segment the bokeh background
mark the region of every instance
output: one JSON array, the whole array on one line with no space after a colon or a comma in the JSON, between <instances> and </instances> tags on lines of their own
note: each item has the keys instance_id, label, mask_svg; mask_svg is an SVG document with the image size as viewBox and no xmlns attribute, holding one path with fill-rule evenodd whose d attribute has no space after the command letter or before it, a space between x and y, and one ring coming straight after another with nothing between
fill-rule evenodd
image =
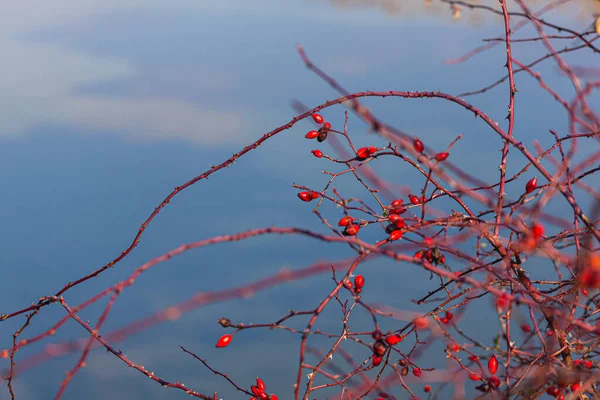
<instances>
[{"instance_id":1,"label":"bokeh background","mask_svg":"<svg viewBox=\"0 0 600 400\"><path fill-rule=\"evenodd\" d=\"M351 90L439 90L454 94L481 88L504 75L505 52L502 45L462 64L446 63L481 44L483 39L503 36L501 18L464 9L457 20L448 6L433 0L429 8L422 1L214 0L75 0L33 1L5 3L1 6L0 49L3 55L0 65L0 244L0 312L8 313L54 293L66 283L101 267L128 246L140 225L170 190L204 171L295 115L293 99L312 107L338 95L305 68L295 50L300 42L314 62ZM306 121L268 141L233 165L181 193L151 224L137 248L119 266L67 293L66 300L74 305L129 274L136 266L183 243L257 227L298 226L326 232L307 205L297 200L293 182L321 189L329 178L320 172L330 166L309 154L316 144L302 138L311 125ZM236 322L270 323L292 309L312 309L333 286L329 274L273 288L246 298L204 307L130 337L116 344L128 357L168 380L178 380L203 393L218 391L223 398L245 398L178 348L181 344L248 387L258 375L283 399L291 398L298 357L299 337L279 331L248 330L237 336L229 348L219 351L212 346L224 331L215 321L224 315ZM203 292L239 286L273 274L285 268L297 269L321 260L337 260L352 256L346 247L295 237L265 237L193 251L151 269L121 295L103 331L115 329ZM501 142L479 121L456 106L437 100L404 100L388 98L364 101L385 121L420 138L430 147L441 151L461 132L463 137L451 154L460 166L489 183L496 179ZM95 350L66 392L65 399L174 399L188 397L182 392L161 387L101 350ZM365 300L413 311L429 311L410 302L437 284L414 266L375 260L360 269L374 289ZM548 129L566 133L566 115L530 77L517 75L516 136L527 144L553 142ZM52 399L64 375L76 362L77 353L50 360L16 376L17 399ZM591 0L569 2L546 16L580 31L588 30L600 3ZM502 124L508 102L506 84L470 100ZM398 163L383 160L378 171L399 186L415 189L423 178ZM482 326L480 319L490 301L483 300L480 311L465 315L462 326L490 342L497 325ZM58 306L50 306L35 319L24 338L43 331L64 313ZM569 95L570 86L551 61L535 68L560 92ZM351 116L349 128L357 144L387 145ZM0 323L0 349L10 347L12 333L24 322L21 317ZM515 45L515 58L528 62L545 53L535 44ZM424 366L445 368L442 342L423 360ZM334 306L319 324L320 329L341 330L339 312ZM598 65L591 50L566 57L574 65ZM54 338L58 341L82 337L83 330L71 322ZM368 196L349 178L336 185L346 195ZM18 351L17 364L47 347L51 340ZM342 126L344 108L338 106L323 113L336 126ZM370 330L367 316L358 312L352 328ZM83 317L94 322L104 303L82 312ZM526 163L514 153L509 171L515 172ZM559 199L548 204L550 212L567 212ZM523 191L520 184L507 189L514 199ZM341 212L330 207L325 214L334 222ZM377 240L382 232L365 233L364 239ZM390 321L384 326L397 329L404 321ZM534 32L529 26L516 36L527 37ZM8 389L1 387L0 400L9 398ZM356 346L357 359L369 354ZM534 10L546 3L532 1Z\"/></svg>"}]
</instances>

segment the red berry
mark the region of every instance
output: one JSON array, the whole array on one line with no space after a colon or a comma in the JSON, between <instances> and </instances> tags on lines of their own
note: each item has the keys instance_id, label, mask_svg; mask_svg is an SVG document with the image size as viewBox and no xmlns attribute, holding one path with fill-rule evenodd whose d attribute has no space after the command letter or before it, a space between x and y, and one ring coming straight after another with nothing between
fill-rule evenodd
<instances>
[{"instance_id":1,"label":"red berry","mask_svg":"<svg viewBox=\"0 0 600 400\"><path fill-rule=\"evenodd\" d=\"M422 373L421 369L417 368L414 368L412 372L414 376L419 377L423 376L422 375Z\"/></svg>"},{"instance_id":2,"label":"red berry","mask_svg":"<svg viewBox=\"0 0 600 400\"><path fill-rule=\"evenodd\" d=\"M378 150L373 146L369 146L367 149L367 150L369 154L369 155L373 154Z\"/></svg>"},{"instance_id":3,"label":"red berry","mask_svg":"<svg viewBox=\"0 0 600 400\"><path fill-rule=\"evenodd\" d=\"M391 223L395 224L400 221L403 221L403 219L400 215L396 214L390 214L388 218Z\"/></svg>"},{"instance_id":4,"label":"red berry","mask_svg":"<svg viewBox=\"0 0 600 400\"><path fill-rule=\"evenodd\" d=\"M359 232L360 228L358 225L354 224L349 224L351 225L346 226L345 231L344 233L349 236L353 236L357 234Z\"/></svg>"},{"instance_id":5,"label":"red berry","mask_svg":"<svg viewBox=\"0 0 600 400\"><path fill-rule=\"evenodd\" d=\"M319 196L319 194L315 192L312 192L311 190L310 195L313 200L318 198Z\"/></svg>"},{"instance_id":6,"label":"red berry","mask_svg":"<svg viewBox=\"0 0 600 400\"><path fill-rule=\"evenodd\" d=\"M521 330L525 333L527 333L531 332L531 328L530 326L526 324L523 324L520 326Z\"/></svg>"},{"instance_id":7,"label":"red berry","mask_svg":"<svg viewBox=\"0 0 600 400\"><path fill-rule=\"evenodd\" d=\"M401 239L403 235L403 231L401 230L396 230L392 231L389 237L390 242L391 241L395 241Z\"/></svg>"},{"instance_id":8,"label":"red berry","mask_svg":"<svg viewBox=\"0 0 600 400\"><path fill-rule=\"evenodd\" d=\"M428 247L432 247L434 243L433 239L430 237L426 237L424 240L424 245Z\"/></svg>"},{"instance_id":9,"label":"red berry","mask_svg":"<svg viewBox=\"0 0 600 400\"><path fill-rule=\"evenodd\" d=\"M298 198L305 202L309 202L313 199L311 193L306 191L305 191L297 194Z\"/></svg>"},{"instance_id":10,"label":"red berry","mask_svg":"<svg viewBox=\"0 0 600 400\"><path fill-rule=\"evenodd\" d=\"M451 320L453 318L453 314L449 311L446 311L445 316L446 319Z\"/></svg>"},{"instance_id":11,"label":"red berry","mask_svg":"<svg viewBox=\"0 0 600 400\"><path fill-rule=\"evenodd\" d=\"M489 383L493 386L495 387L499 387L501 383L499 378L496 376L490 376L488 379Z\"/></svg>"},{"instance_id":12,"label":"red berry","mask_svg":"<svg viewBox=\"0 0 600 400\"><path fill-rule=\"evenodd\" d=\"M263 380L257 377L256 380L256 385L258 389L262 391L266 390L266 385L265 385Z\"/></svg>"},{"instance_id":13,"label":"red berry","mask_svg":"<svg viewBox=\"0 0 600 400\"><path fill-rule=\"evenodd\" d=\"M428 322L426 318L420 317L415 320L415 325L417 329L426 329L428 326Z\"/></svg>"},{"instance_id":14,"label":"red berry","mask_svg":"<svg viewBox=\"0 0 600 400\"><path fill-rule=\"evenodd\" d=\"M446 318L442 318L441 320L443 324L448 324L449 322L450 321Z\"/></svg>"},{"instance_id":15,"label":"red berry","mask_svg":"<svg viewBox=\"0 0 600 400\"><path fill-rule=\"evenodd\" d=\"M400 215L396 214L393 214L389 216L390 223L391 221L395 226L399 228L402 228L406 227L406 224L404 220Z\"/></svg>"},{"instance_id":16,"label":"red berry","mask_svg":"<svg viewBox=\"0 0 600 400\"><path fill-rule=\"evenodd\" d=\"M319 124L322 124L324 121L323 117L319 114L318 113L314 113L313 115L312 113L312 117L315 122Z\"/></svg>"},{"instance_id":17,"label":"red berry","mask_svg":"<svg viewBox=\"0 0 600 400\"><path fill-rule=\"evenodd\" d=\"M575 383L571 385L571 389L574 393L575 392L580 388L580 383Z\"/></svg>"},{"instance_id":18,"label":"red berry","mask_svg":"<svg viewBox=\"0 0 600 400\"><path fill-rule=\"evenodd\" d=\"M230 343L232 339L232 335L230 334L226 334L222 336L221 336L216 344L216 347L219 348L227 347Z\"/></svg>"},{"instance_id":19,"label":"red berry","mask_svg":"<svg viewBox=\"0 0 600 400\"><path fill-rule=\"evenodd\" d=\"M414 195L411 194L408 196L410 201L413 205L416 205L420 203L420 198Z\"/></svg>"},{"instance_id":20,"label":"red berry","mask_svg":"<svg viewBox=\"0 0 600 400\"><path fill-rule=\"evenodd\" d=\"M481 378L479 375L475 374L470 374L469 376L469 380L470 379L474 381L478 381L482 379Z\"/></svg>"},{"instance_id":21,"label":"red berry","mask_svg":"<svg viewBox=\"0 0 600 400\"><path fill-rule=\"evenodd\" d=\"M270 400L279 400L277 395L275 394L271 394Z\"/></svg>"},{"instance_id":22,"label":"red berry","mask_svg":"<svg viewBox=\"0 0 600 400\"><path fill-rule=\"evenodd\" d=\"M372 338L376 340L380 340L382 336L382 335L381 331L377 330L374 330L372 333Z\"/></svg>"},{"instance_id":23,"label":"red berry","mask_svg":"<svg viewBox=\"0 0 600 400\"><path fill-rule=\"evenodd\" d=\"M429 393L431 390L432 389L430 385L425 385L423 389L426 393Z\"/></svg>"},{"instance_id":24,"label":"red berry","mask_svg":"<svg viewBox=\"0 0 600 400\"><path fill-rule=\"evenodd\" d=\"M490 374L494 375L497 373L498 367L498 361L497 359L493 354L488 361L488 370Z\"/></svg>"},{"instance_id":25,"label":"red berry","mask_svg":"<svg viewBox=\"0 0 600 400\"><path fill-rule=\"evenodd\" d=\"M324 128L328 130L331 129L331 123L329 122L325 122L323 125Z\"/></svg>"},{"instance_id":26,"label":"red berry","mask_svg":"<svg viewBox=\"0 0 600 400\"><path fill-rule=\"evenodd\" d=\"M319 133L318 131L314 130L313 131L309 131L305 136L305 138L310 139L314 139L318 137Z\"/></svg>"},{"instance_id":27,"label":"red berry","mask_svg":"<svg viewBox=\"0 0 600 400\"><path fill-rule=\"evenodd\" d=\"M582 295L584 296L588 296L589 294L588 290L586 288L582 288L581 291Z\"/></svg>"},{"instance_id":28,"label":"red berry","mask_svg":"<svg viewBox=\"0 0 600 400\"><path fill-rule=\"evenodd\" d=\"M353 222L353 218L349 216L348 216L341 218L338 223L338 226L347 226Z\"/></svg>"},{"instance_id":29,"label":"red berry","mask_svg":"<svg viewBox=\"0 0 600 400\"><path fill-rule=\"evenodd\" d=\"M415 138L413 142L413 145L416 152L422 153L424 150L424 146L422 142L417 138Z\"/></svg>"},{"instance_id":30,"label":"red berry","mask_svg":"<svg viewBox=\"0 0 600 400\"><path fill-rule=\"evenodd\" d=\"M542 237L544 233L544 228L542 225L538 224L533 224L531 228L531 230L532 234L535 239L538 239Z\"/></svg>"},{"instance_id":31,"label":"red berry","mask_svg":"<svg viewBox=\"0 0 600 400\"><path fill-rule=\"evenodd\" d=\"M317 149L313 150L312 149L312 154L317 158L321 158L323 155L322 151Z\"/></svg>"},{"instance_id":32,"label":"red berry","mask_svg":"<svg viewBox=\"0 0 600 400\"><path fill-rule=\"evenodd\" d=\"M456 352L460 351L460 346L458 344L454 343L448 345L448 349L452 352Z\"/></svg>"},{"instance_id":33,"label":"red berry","mask_svg":"<svg viewBox=\"0 0 600 400\"><path fill-rule=\"evenodd\" d=\"M537 178L535 177L528 181L525 188L525 192L528 194L533 192L537 187Z\"/></svg>"},{"instance_id":34,"label":"red berry","mask_svg":"<svg viewBox=\"0 0 600 400\"><path fill-rule=\"evenodd\" d=\"M354 286L356 289L360 289L364 287L365 281L363 276L361 275L357 275L354 279Z\"/></svg>"},{"instance_id":35,"label":"red berry","mask_svg":"<svg viewBox=\"0 0 600 400\"><path fill-rule=\"evenodd\" d=\"M379 366L381 364L382 360L382 356L377 356L375 355L372 360L372 365L375 366Z\"/></svg>"},{"instance_id":36,"label":"red berry","mask_svg":"<svg viewBox=\"0 0 600 400\"><path fill-rule=\"evenodd\" d=\"M390 335L385 338L385 340L388 345L393 346L401 342L403 338L397 335Z\"/></svg>"},{"instance_id":37,"label":"red berry","mask_svg":"<svg viewBox=\"0 0 600 400\"><path fill-rule=\"evenodd\" d=\"M448 158L449 154L448 152L443 152L435 155L435 157L436 161L441 162L445 161Z\"/></svg>"},{"instance_id":38,"label":"red berry","mask_svg":"<svg viewBox=\"0 0 600 400\"><path fill-rule=\"evenodd\" d=\"M402 214L407 211L406 208L402 207L398 208L393 208L388 210L388 213L391 215L397 215Z\"/></svg>"},{"instance_id":39,"label":"red berry","mask_svg":"<svg viewBox=\"0 0 600 400\"><path fill-rule=\"evenodd\" d=\"M477 362L479 359L479 357L475 355L470 355L469 358L469 360L473 362Z\"/></svg>"},{"instance_id":40,"label":"red berry","mask_svg":"<svg viewBox=\"0 0 600 400\"><path fill-rule=\"evenodd\" d=\"M583 361L582 364L589 369L590 369L594 366L593 365L592 361L586 360L587 361Z\"/></svg>"},{"instance_id":41,"label":"red berry","mask_svg":"<svg viewBox=\"0 0 600 400\"><path fill-rule=\"evenodd\" d=\"M419 251L415 252L415 253L413 257L416 259L422 259L423 253L422 255L422 251Z\"/></svg>"},{"instance_id":42,"label":"red berry","mask_svg":"<svg viewBox=\"0 0 600 400\"><path fill-rule=\"evenodd\" d=\"M357 158L361 160L363 160L369 157L369 152L367 148L366 147L362 147L357 150Z\"/></svg>"},{"instance_id":43,"label":"red berry","mask_svg":"<svg viewBox=\"0 0 600 400\"><path fill-rule=\"evenodd\" d=\"M390 208L397 208L402 207L403 203L403 200L401 199L396 199L392 201L390 205Z\"/></svg>"}]
</instances>

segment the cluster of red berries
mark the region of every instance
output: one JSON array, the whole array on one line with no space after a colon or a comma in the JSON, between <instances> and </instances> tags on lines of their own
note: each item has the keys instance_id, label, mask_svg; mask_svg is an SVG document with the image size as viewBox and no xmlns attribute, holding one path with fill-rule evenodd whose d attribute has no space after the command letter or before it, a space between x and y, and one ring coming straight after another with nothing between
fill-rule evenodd
<instances>
[{"instance_id":1,"label":"cluster of red berries","mask_svg":"<svg viewBox=\"0 0 600 400\"><path fill-rule=\"evenodd\" d=\"M269 395L265 392L266 388L265 384L261 379L257 377L256 380L256 385L251 385L251 390L255 397L250 398L250 400L278 400L278 396L274 394Z\"/></svg>"},{"instance_id":2,"label":"cluster of red berries","mask_svg":"<svg viewBox=\"0 0 600 400\"><path fill-rule=\"evenodd\" d=\"M449 311L446 311L445 315L442 319L441 317L441 322L444 324L448 324L452 319L453 317L453 313Z\"/></svg>"},{"instance_id":3,"label":"cluster of red berries","mask_svg":"<svg viewBox=\"0 0 600 400\"><path fill-rule=\"evenodd\" d=\"M389 241L395 241L401 239L403 235L404 231L406 227L406 223L400 214L404 213L406 210L403 206L403 199L395 199L391 204L389 210L389 218L390 224L386 227L386 231L389 235Z\"/></svg>"},{"instance_id":4,"label":"cluster of red berries","mask_svg":"<svg viewBox=\"0 0 600 400\"><path fill-rule=\"evenodd\" d=\"M420 250L415 253L414 256L415 259L418 260L424 259L433 264L439 265L440 264L445 265L446 261L445 255L436 247L425 250Z\"/></svg>"},{"instance_id":5,"label":"cluster of red berries","mask_svg":"<svg viewBox=\"0 0 600 400\"><path fill-rule=\"evenodd\" d=\"M305 136L305 138L310 139L314 139L316 138L318 142L322 142L327 139L328 133L331 129L331 125L329 122L325 122L322 116L317 113L313 113L312 117L315 122L323 126L317 130L313 130L308 132ZM320 156L314 155L321 158L322 152ZM314 150L313 153L314 154Z\"/></svg>"},{"instance_id":6,"label":"cluster of red berries","mask_svg":"<svg viewBox=\"0 0 600 400\"><path fill-rule=\"evenodd\" d=\"M343 227L344 227L343 235L347 236L353 236L357 234L360 230L360 226L356 224L354 224L354 220L351 216L348 216L341 218L338 223L338 226Z\"/></svg>"}]
</instances>

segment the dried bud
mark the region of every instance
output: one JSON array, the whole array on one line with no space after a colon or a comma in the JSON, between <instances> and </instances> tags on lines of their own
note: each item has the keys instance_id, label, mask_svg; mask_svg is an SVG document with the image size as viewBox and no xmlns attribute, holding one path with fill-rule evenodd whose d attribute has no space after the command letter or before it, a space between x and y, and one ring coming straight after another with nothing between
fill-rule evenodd
<instances>
[{"instance_id":1,"label":"dried bud","mask_svg":"<svg viewBox=\"0 0 600 400\"><path fill-rule=\"evenodd\" d=\"M218 320L218 322L222 327L226 328L231 326L231 320L230 320L226 318L222 318Z\"/></svg>"}]
</instances>

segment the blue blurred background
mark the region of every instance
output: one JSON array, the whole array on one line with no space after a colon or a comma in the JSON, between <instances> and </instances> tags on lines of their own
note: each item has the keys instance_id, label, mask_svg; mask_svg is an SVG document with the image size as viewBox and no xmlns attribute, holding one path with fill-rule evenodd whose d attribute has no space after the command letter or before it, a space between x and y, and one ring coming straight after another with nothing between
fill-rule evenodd
<instances>
[{"instance_id":1,"label":"blue blurred background","mask_svg":"<svg viewBox=\"0 0 600 400\"><path fill-rule=\"evenodd\" d=\"M504 76L505 51L502 45L461 65L444 63L481 44L482 38L503 36L501 19L479 12L462 11L462 18L454 19L447 5L397 1L379 2L162 0L8 2L2 6L0 84L0 186L1 312L9 313L104 265L129 245L141 223L175 186L182 184L294 116L293 99L312 107L338 95L304 67L295 50L300 42L314 62L351 90L439 90L453 94L478 89ZM154 220L131 255L114 268L66 294L66 300L74 305L130 274L136 266L179 245L217 235L268 226L299 226L327 233L307 205L298 201L293 183L321 189L329 178L320 171L340 169L310 155L315 143L302 138L311 125L307 120L267 142L232 166L185 190ZM332 287L329 273L267 290L251 297L203 307L114 344L133 360L168 380L180 380L192 389L208 394L217 390L222 398L246 398L179 349L181 344L247 387L260 375L281 399L291 398L297 367L299 337L282 331L250 330L240 333L229 348L217 351L212 344L225 332L215 321L224 315L236 322L269 323L293 309L313 309ZM194 250L150 270L121 295L103 330L107 332L202 292L230 288L272 275L284 268L301 268L318 261L343 259L353 254L343 245L328 246L305 238L273 236ZM364 100L383 120L422 139L426 145L441 152L461 132L464 138L452 149L452 160L477 177L490 182L496 179L502 142L481 122L455 105L438 100L405 100L388 98ZM182 391L164 389L103 351L95 350L69 387L64 399L172 399L188 397ZM374 291L366 291L365 300L423 313L430 309L410 302L436 287L436 281L414 266L379 260L367 263L360 269ZM544 147L553 141L548 128L566 134L567 115L531 78L519 74L515 135L529 146L537 139ZM77 362L77 353L44 363L18 376L14 387L19 400L53 398L64 375ZM593 2L569 3L547 16L582 31L592 22ZM509 92L505 84L470 100L504 126ZM396 184L418 191L423 178L401 163L383 160L375 169ZM483 330L480 311L465 315L463 327L489 344L498 328L496 318ZM64 312L57 306L49 306L35 318L23 338L47 330ZM364 124L351 116L348 126L356 144L385 146L388 142L372 135ZM571 97L570 86L551 61L535 68L560 92ZM10 346L12 333L24 322L23 316L0 323L0 350ZM341 331L339 308L332 305L319 324L321 330ZM537 44L515 44L515 57L525 62L545 53ZM441 343L431 348L432 356L420 358L424 367L446 368ZM344 195L368 197L356 182L347 177L335 184ZM82 328L70 322L55 336L56 341L82 337ZM47 340L18 351L16 363L54 343ZM575 65L592 66L594 54L585 50L566 59ZM342 125L344 107L327 109L323 115L337 127ZM358 310L351 328L370 331L368 315ZM519 171L526 161L513 151L508 173ZM105 302L81 313L93 324ZM549 211L568 213L565 202L559 199L548 204ZM348 345L360 361L369 354L362 347ZM338 221L340 209L323 208L330 221ZM509 197L519 197L522 183L508 186ZM386 321L385 329L403 327L404 321ZM380 240L382 232L365 233L365 240ZM530 26L516 36L532 36ZM0 399L9 398L8 390L1 388ZM592 145L582 151L582 156L596 150ZM314 340L323 350L328 341ZM291 325L302 328L305 318ZM322 151L334 154L325 143ZM597 177L586 182L598 186ZM490 306L485 299L479 310Z\"/></svg>"}]
</instances>

